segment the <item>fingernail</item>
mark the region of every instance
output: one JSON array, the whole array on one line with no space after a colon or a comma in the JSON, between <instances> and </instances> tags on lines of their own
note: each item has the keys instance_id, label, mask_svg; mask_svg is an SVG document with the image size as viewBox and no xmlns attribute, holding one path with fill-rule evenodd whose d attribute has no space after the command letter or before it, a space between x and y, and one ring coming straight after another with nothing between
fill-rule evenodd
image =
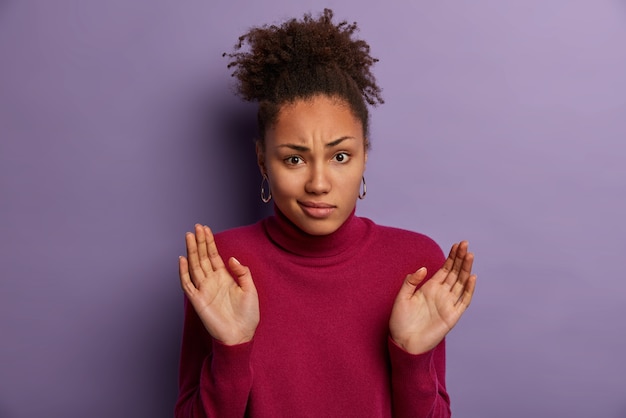
<instances>
[{"instance_id":1,"label":"fingernail","mask_svg":"<svg viewBox=\"0 0 626 418\"><path fill-rule=\"evenodd\" d=\"M238 261L240 260L238 260L234 257L231 258L238 264L242 264Z\"/></svg>"},{"instance_id":2,"label":"fingernail","mask_svg":"<svg viewBox=\"0 0 626 418\"><path fill-rule=\"evenodd\" d=\"M426 270L426 267L422 267L418 269L415 273L419 273Z\"/></svg>"}]
</instances>

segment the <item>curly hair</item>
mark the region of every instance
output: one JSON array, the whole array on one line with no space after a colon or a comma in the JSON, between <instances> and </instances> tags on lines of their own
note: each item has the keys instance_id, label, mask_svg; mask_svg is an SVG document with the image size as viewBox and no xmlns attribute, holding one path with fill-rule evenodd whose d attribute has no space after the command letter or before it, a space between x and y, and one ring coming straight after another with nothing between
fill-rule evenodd
<instances>
[{"instance_id":1,"label":"curly hair","mask_svg":"<svg viewBox=\"0 0 626 418\"><path fill-rule=\"evenodd\" d=\"M231 59L227 68L234 68L232 76L236 78L236 91L245 100L259 102L258 119L259 134L263 143L266 128L275 123L281 106L302 99L307 99L320 94L343 99L362 123L364 135L368 139L369 127L369 114L366 104L375 105L384 103L381 92L369 67L379 60L370 56L370 47L364 40L353 39L353 35L358 29L356 23L348 24L347 20L336 24L332 23L333 11L326 8L317 19L306 13L302 20L291 19L280 25L255 27L240 37L232 53L223 54Z\"/></svg>"}]
</instances>

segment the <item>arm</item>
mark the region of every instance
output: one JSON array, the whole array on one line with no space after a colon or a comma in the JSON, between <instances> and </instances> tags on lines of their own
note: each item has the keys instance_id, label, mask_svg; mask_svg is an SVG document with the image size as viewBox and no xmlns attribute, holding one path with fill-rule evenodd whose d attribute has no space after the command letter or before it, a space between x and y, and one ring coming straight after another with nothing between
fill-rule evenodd
<instances>
[{"instance_id":1,"label":"arm","mask_svg":"<svg viewBox=\"0 0 626 418\"><path fill-rule=\"evenodd\" d=\"M412 417L447 418L451 416L450 405L450 399L446 389L445 378L445 340L432 350L422 354L414 355L406 352L389 338L388 342L391 364L392 376L392 401L394 417Z\"/></svg>"},{"instance_id":2,"label":"arm","mask_svg":"<svg viewBox=\"0 0 626 418\"><path fill-rule=\"evenodd\" d=\"M180 257L179 264L180 284L185 293L185 316L179 378L179 397L175 409L176 417L242 417L245 412L252 381L250 362L254 334L259 321L259 311L258 296L249 269L243 266L234 258L229 258L229 266L236 279L230 274L217 250L214 238L209 228L196 225L195 234L186 233L187 257Z\"/></svg>"},{"instance_id":3,"label":"arm","mask_svg":"<svg viewBox=\"0 0 626 418\"><path fill-rule=\"evenodd\" d=\"M453 245L443 267L436 272L430 280L426 281L427 271L424 267L407 276L394 303L389 323L390 331L389 349L392 367L392 384L394 407L394 416L403 416L441 418L450 417L449 400L445 387L445 336L456 324L471 302L476 282L476 275L472 274L473 254L467 251L468 245L466 241Z\"/></svg>"},{"instance_id":4,"label":"arm","mask_svg":"<svg viewBox=\"0 0 626 418\"><path fill-rule=\"evenodd\" d=\"M187 298L185 298L185 319L181 351L178 382L179 390L175 411L176 418L203 417L243 417L244 415L252 382L252 370L250 366L250 359L253 345L253 341L233 346L227 346L213 339L207 332Z\"/></svg>"},{"instance_id":5,"label":"arm","mask_svg":"<svg viewBox=\"0 0 626 418\"><path fill-rule=\"evenodd\" d=\"M250 359L253 347L253 341L233 346L227 346L213 339L207 332L189 301L185 297L185 314L179 371L179 393L175 409L175 418L202 417L243 417L245 412L249 393L252 385L252 371L250 365Z\"/></svg>"}]
</instances>

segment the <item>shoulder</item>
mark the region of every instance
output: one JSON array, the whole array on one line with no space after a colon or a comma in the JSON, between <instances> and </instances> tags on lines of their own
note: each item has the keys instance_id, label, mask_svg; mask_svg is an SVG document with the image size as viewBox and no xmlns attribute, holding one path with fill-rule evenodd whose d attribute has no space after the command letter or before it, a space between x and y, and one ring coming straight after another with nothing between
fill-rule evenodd
<instances>
[{"instance_id":1,"label":"shoulder","mask_svg":"<svg viewBox=\"0 0 626 418\"><path fill-rule=\"evenodd\" d=\"M229 229L215 233L216 241L224 242L237 241L245 239L249 239L254 238L260 235L263 235L263 231L261 226L261 222L256 222L256 223L244 226L237 227Z\"/></svg>"},{"instance_id":2,"label":"shoulder","mask_svg":"<svg viewBox=\"0 0 626 418\"><path fill-rule=\"evenodd\" d=\"M424 234L417 232L390 226L379 225L366 218L361 218L370 224L371 232L371 244L375 249L377 253L386 258L396 259L406 259L419 260L430 269L440 267L445 259L444 253L439 245L430 237Z\"/></svg>"},{"instance_id":3,"label":"shoulder","mask_svg":"<svg viewBox=\"0 0 626 418\"><path fill-rule=\"evenodd\" d=\"M430 237L422 233L394 227L375 224L374 222L366 218L362 218L367 222L371 223L372 230L379 242L398 248L404 248L429 253L436 255L442 255L443 253L439 245Z\"/></svg>"},{"instance_id":4,"label":"shoulder","mask_svg":"<svg viewBox=\"0 0 626 418\"><path fill-rule=\"evenodd\" d=\"M234 228L219 232L215 234L215 239L218 250L222 255L238 253L247 248L253 248L258 249L262 243L266 241L264 232L260 222L258 222L253 224Z\"/></svg>"}]
</instances>

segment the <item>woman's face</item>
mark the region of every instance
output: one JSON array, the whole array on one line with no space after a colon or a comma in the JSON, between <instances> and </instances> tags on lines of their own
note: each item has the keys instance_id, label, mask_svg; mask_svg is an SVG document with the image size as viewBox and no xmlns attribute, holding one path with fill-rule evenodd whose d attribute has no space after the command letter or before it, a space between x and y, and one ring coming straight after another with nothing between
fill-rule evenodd
<instances>
[{"instance_id":1,"label":"woman's face","mask_svg":"<svg viewBox=\"0 0 626 418\"><path fill-rule=\"evenodd\" d=\"M257 145L257 155L261 171L268 176L272 197L280 211L302 230L313 235L327 235L337 230L344 222L354 209L358 195L367 157L361 121L354 116L348 104L344 101L323 95L301 100L283 106L274 125L266 130L264 149Z\"/></svg>"}]
</instances>

